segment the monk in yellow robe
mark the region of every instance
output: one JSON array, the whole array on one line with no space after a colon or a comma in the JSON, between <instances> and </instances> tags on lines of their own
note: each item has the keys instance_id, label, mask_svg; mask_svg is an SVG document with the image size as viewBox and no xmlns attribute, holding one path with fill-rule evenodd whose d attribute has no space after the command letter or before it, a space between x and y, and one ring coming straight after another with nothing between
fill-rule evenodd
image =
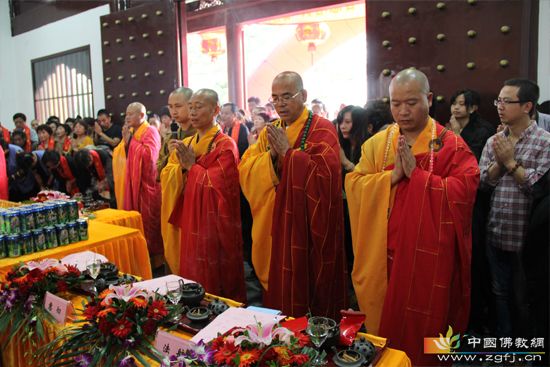
<instances>
[{"instance_id":1,"label":"monk in yellow robe","mask_svg":"<svg viewBox=\"0 0 550 367\"><path fill-rule=\"evenodd\" d=\"M124 208L124 190L125 186L126 166L126 144L122 139L121 142L115 147L113 151L112 162L112 167L114 184L114 188L117 207L121 209ZM127 136L128 132L128 126L125 122L122 128L122 134Z\"/></svg>"},{"instance_id":2,"label":"monk in yellow robe","mask_svg":"<svg viewBox=\"0 0 550 367\"><path fill-rule=\"evenodd\" d=\"M171 187L180 194L175 204L170 222L181 229L180 273L183 277L199 282L208 292L243 302L246 302L242 248L241 226L239 202L239 185L237 165L239 160L237 146L229 136L224 135L214 119L219 112L218 93L209 89L201 89L192 96L189 104L190 120L198 133L182 141L171 140L172 151L167 165L162 172L163 180L172 180Z\"/></svg>"},{"instance_id":3,"label":"monk in yellow robe","mask_svg":"<svg viewBox=\"0 0 550 367\"><path fill-rule=\"evenodd\" d=\"M163 143L157 164L157 168L160 173L160 178L162 193L161 218L161 230L164 246L164 250L166 262L173 274L179 274L180 268L180 229L168 222L177 200L180 196L183 185L181 179L182 175L171 169L164 171L170 154L173 151L170 138ZM169 95L168 104L171 116L179 127L173 139L182 140L187 137L193 136L197 132L190 122L189 115L188 104L193 92L188 88L182 87L175 90Z\"/></svg>"},{"instance_id":4,"label":"monk in yellow robe","mask_svg":"<svg viewBox=\"0 0 550 367\"><path fill-rule=\"evenodd\" d=\"M250 204L253 218L252 239L252 260L257 276L266 291L263 302L266 306L282 310L285 315L301 316L310 311L315 315L336 318L346 303L346 277L343 235L342 190L338 138L331 122L311 112L303 105L308 98L300 75L294 72L284 72L276 76L272 84L272 100L281 119L262 131L256 144L250 146L243 156L239 168L241 188Z\"/></svg>"},{"instance_id":5,"label":"monk in yellow robe","mask_svg":"<svg viewBox=\"0 0 550 367\"><path fill-rule=\"evenodd\" d=\"M470 296L471 216L479 179L479 171L476 159L462 138L447 130L429 117L428 112L432 99L427 78L423 73L415 69L407 69L397 74L390 84L391 110L396 123L363 143L361 159L354 171L346 175L345 188L348 201L355 260L352 273L352 278L360 309L367 315L366 324L368 332L378 334L391 340L392 347L404 350L416 366L441 365L435 357L423 353L423 338L445 335L450 324L455 332L464 332L468 319Z\"/></svg>"}]
</instances>

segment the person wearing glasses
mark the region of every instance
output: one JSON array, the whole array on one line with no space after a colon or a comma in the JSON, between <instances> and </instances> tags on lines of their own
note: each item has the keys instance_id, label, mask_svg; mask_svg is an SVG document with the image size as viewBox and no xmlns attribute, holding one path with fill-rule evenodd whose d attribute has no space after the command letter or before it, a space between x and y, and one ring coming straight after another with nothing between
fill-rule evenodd
<instances>
[{"instance_id":1,"label":"person wearing glasses","mask_svg":"<svg viewBox=\"0 0 550 367\"><path fill-rule=\"evenodd\" d=\"M479 171L476 159L462 138L448 131L428 115L433 98L426 75L413 67L401 71L394 77L389 86L390 106L395 123L372 137L363 144L361 157L353 172L346 174L345 186L348 203L355 259L352 274L353 284L361 311L367 315L366 324L368 332L390 339L393 347L405 351L415 366L433 365L438 362L433 356L423 353L423 336L444 333L451 324L454 331L461 333L466 330L468 320L470 289L471 214L479 179Z\"/></svg>"},{"instance_id":2,"label":"person wearing glasses","mask_svg":"<svg viewBox=\"0 0 550 367\"><path fill-rule=\"evenodd\" d=\"M246 151L239 166L241 187L250 205L253 217L252 238L252 262L259 280L266 291L263 305L281 310L286 315L302 315L308 313L335 318L346 304L346 268L343 240L342 190L340 160L340 149L336 132L330 121L314 114L306 108L307 94L300 75L291 71L284 71L273 79L271 100L280 118L269 125L260 133L258 141Z\"/></svg>"},{"instance_id":3,"label":"person wearing glasses","mask_svg":"<svg viewBox=\"0 0 550 367\"><path fill-rule=\"evenodd\" d=\"M550 133L539 127L531 118L539 96L539 87L532 81L525 79L512 79L505 82L494 104L497 109L501 122L506 127L487 141L479 163L481 174L482 189L492 190L487 227L487 254L489 262L492 282L491 286L496 305L496 336L508 337L522 331L521 327L527 325L528 313L525 297L525 273L521 264L521 258L529 222L529 210L532 204L532 188L550 168Z\"/></svg>"}]
</instances>

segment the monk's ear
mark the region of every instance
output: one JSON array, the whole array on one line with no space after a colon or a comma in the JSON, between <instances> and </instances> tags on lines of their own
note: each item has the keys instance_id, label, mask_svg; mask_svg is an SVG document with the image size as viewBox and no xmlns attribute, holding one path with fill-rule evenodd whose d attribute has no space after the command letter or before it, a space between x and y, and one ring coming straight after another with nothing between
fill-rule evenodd
<instances>
[{"instance_id":1,"label":"monk's ear","mask_svg":"<svg viewBox=\"0 0 550 367\"><path fill-rule=\"evenodd\" d=\"M216 104L215 107L214 112L214 116L216 116L220 113L221 109L219 104Z\"/></svg>"},{"instance_id":2,"label":"monk's ear","mask_svg":"<svg viewBox=\"0 0 550 367\"><path fill-rule=\"evenodd\" d=\"M430 107L432 106L433 98L433 94L434 93L430 92L427 94L428 106Z\"/></svg>"},{"instance_id":3,"label":"monk's ear","mask_svg":"<svg viewBox=\"0 0 550 367\"><path fill-rule=\"evenodd\" d=\"M304 104L307 100L307 94L308 96L307 90L303 89L301 92Z\"/></svg>"}]
</instances>

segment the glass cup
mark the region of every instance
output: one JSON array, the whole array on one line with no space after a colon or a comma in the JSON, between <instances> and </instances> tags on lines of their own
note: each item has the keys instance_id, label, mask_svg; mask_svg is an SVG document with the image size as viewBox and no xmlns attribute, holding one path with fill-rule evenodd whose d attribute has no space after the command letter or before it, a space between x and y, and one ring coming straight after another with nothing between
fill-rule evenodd
<instances>
[{"instance_id":1,"label":"glass cup","mask_svg":"<svg viewBox=\"0 0 550 367\"><path fill-rule=\"evenodd\" d=\"M322 317L311 317L308 321L306 332L310 337L310 339L315 346L317 350L317 355L311 363L316 366L324 364L321 354L320 348L327 338L329 334L330 328L330 323L328 318Z\"/></svg>"}]
</instances>

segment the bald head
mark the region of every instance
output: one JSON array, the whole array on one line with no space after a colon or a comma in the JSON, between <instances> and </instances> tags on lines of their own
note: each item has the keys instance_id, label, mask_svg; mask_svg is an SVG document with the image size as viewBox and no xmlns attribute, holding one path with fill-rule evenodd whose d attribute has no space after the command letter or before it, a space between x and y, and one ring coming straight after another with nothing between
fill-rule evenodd
<instances>
[{"instance_id":1,"label":"bald head","mask_svg":"<svg viewBox=\"0 0 550 367\"><path fill-rule=\"evenodd\" d=\"M392 81L389 88L392 115L403 133L410 136L413 140L424 128L428 120L429 109L432 102L433 95L429 90L429 84L426 75L417 69L409 68L398 73Z\"/></svg>"},{"instance_id":2,"label":"bald head","mask_svg":"<svg viewBox=\"0 0 550 367\"><path fill-rule=\"evenodd\" d=\"M142 103L138 102L134 102L129 104L126 110L125 122L127 122L129 127L136 129L141 125L141 123L145 121L147 117L146 114L146 107Z\"/></svg>"},{"instance_id":3,"label":"bald head","mask_svg":"<svg viewBox=\"0 0 550 367\"><path fill-rule=\"evenodd\" d=\"M181 95L187 101L189 101L190 100L193 93L193 90L189 88L185 87L179 87L171 92L170 95L170 96L174 96Z\"/></svg>"},{"instance_id":4,"label":"bald head","mask_svg":"<svg viewBox=\"0 0 550 367\"><path fill-rule=\"evenodd\" d=\"M297 90L302 90L303 88L303 81L301 77L298 73L291 71L284 71L276 76L274 79L273 83L279 82L283 82L292 84Z\"/></svg>"},{"instance_id":5,"label":"bald head","mask_svg":"<svg viewBox=\"0 0 550 367\"><path fill-rule=\"evenodd\" d=\"M218 106L219 102L219 98L217 92L213 91L215 90L208 89L204 88L206 89L201 89L194 93L192 97L197 97L199 96L203 98L205 102L209 103L214 106Z\"/></svg>"},{"instance_id":6,"label":"bald head","mask_svg":"<svg viewBox=\"0 0 550 367\"><path fill-rule=\"evenodd\" d=\"M412 68L405 69L399 72L392 80L390 86L390 90L392 87L392 85L397 84L403 85L409 83L415 83L418 85L419 89L422 93L429 93L430 89L428 80L425 74L417 69L410 67Z\"/></svg>"}]
</instances>

